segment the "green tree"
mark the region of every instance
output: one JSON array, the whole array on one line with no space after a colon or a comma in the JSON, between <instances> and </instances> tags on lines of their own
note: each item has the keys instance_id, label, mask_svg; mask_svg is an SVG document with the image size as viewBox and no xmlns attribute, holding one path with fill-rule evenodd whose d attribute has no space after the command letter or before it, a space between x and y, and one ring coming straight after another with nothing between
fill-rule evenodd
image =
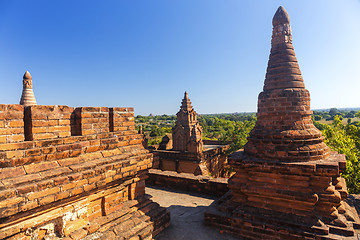
<instances>
[{"instance_id":1,"label":"green tree","mask_svg":"<svg viewBox=\"0 0 360 240\"><path fill-rule=\"evenodd\" d=\"M250 131L254 128L256 121L256 117L254 117L250 119L250 121L246 120L242 122L236 122L235 128L230 128L226 133L220 140L225 143L230 141L230 146L229 153L233 152L240 149L244 147L244 146L247 142L247 138L249 135Z\"/></svg>"},{"instance_id":2,"label":"green tree","mask_svg":"<svg viewBox=\"0 0 360 240\"><path fill-rule=\"evenodd\" d=\"M360 112L359 110L356 114L355 112L355 116L358 118L360 118Z\"/></svg>"},{"instance_id":3,"label":"green tree","mask_svg":"<svg viewBox=\"0 0 360 240\"><path fill-rule=\"evenodd\" d=\"M360 166L359 161L360 157L359 144L359 130L355 125L344 126L342 122L342 117L337 115L331 125L316 123L317 126L321 125L323 134L325 137L325 142L329 147L338 152L345 155L347 160L347 169L342 175L346 180L349 192L352 193L360 193Z\"/></svg>"},{"instance_id":4,"label":"green tree","mask_svg":"<svg viewBox=\"0 0 360 240\"><path fill-rule=\"evenodd\" d=\"M338 114L339 112L337 108L331 108L329 111L329 115L333 116Z\"/></svg>"},{"instance_id":5,"label":"green tree","mask_svg":"<svg viewBox=\"0 0 360 240\"><path fill-rule=\"evenodd\" d=\"M322 116L318 115L314 115L315 122L316 121L318 121L322 119Z\"/></svg>"},{"instance_id":6,"label":"green tree","mask_svg":"<svg viewBox=\"0 0 360 240\"><path fill-rule=\"evenodd\" d=\"M154 125L150 127L152 128L151 129L150 136L152 137L161 136L165 134L165 131L157 126L158 125Z\"/></svg>"}]
</instances>

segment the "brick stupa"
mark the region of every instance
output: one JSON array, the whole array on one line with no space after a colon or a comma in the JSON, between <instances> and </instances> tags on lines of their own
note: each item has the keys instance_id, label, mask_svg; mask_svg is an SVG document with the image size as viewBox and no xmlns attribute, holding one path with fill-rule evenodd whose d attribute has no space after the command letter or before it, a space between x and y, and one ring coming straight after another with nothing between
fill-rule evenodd
<instances>
[{"instance_id":1,"label":"brick stupa","mask_svg":"<svg viewBox=\"0 0 360 240\"><path fill-rule=\"evenodd\" d=\"M27 71L26 71L23 77L23 88L22 95L20 101L20 105L26 106L37 105L33 90L32 78L31 74Z\"/></svg>"},{"instance_id":2,"label":"brick stupa","mask_svg":"<svg viewBox=\"0 0 360 240\"><path fill-rule=\"evenodd\" d=\"M203 150L202 132L202 128L197 120L197 114L193 108L187 92L185 92L179 112L177 114L177 119L174 127L172 131L173 141L173 150L188 152L197 153L201 153Z\"/></svg>"},{"instance_id":3,"label":"brick stupa","mask_svg":"<svg viewBox=\"0 0 360 240\"><path fill-rule=\"evenodd\" d=\"M292 43L290 19L284 7L279 7L273 19L273 29L270 55L263 92L259 94L258 105L257 122L249 137L244 149L236 152L230 156L230 165L235 169L236 173L229 181L228 186L230 191L209 209L205 215L205 223L218 227L241 238L250 239L357 239L359 226L359 217L348 196L345 180L340 175L346 168L345 156L328 150L320 131L314 126L311 117L309 92L305 88Z\"/></svg>"}]
</instances>

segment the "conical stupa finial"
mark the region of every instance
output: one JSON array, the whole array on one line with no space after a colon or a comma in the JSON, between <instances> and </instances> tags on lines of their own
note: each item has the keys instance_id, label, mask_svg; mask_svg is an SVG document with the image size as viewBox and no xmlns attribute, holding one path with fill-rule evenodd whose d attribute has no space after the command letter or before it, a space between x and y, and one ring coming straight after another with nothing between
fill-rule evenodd
<instances>
[{"instance_id":1,"label":"conical stupa finial","mask_svg":"<svg viewBox=\"0 0 360 240\"><path fill-rule=\"evenodd\" d=\"M283 7L279 7L274 16L273 21L273 28L271 44L271 49L266 76L264 87L264 90L278 89L293 88L305 88L305 87L298 64L294 49L292 43L292 37L290 25L290 19L288 14Z\"/></svg>"},{"instance_id":2,"label":"conical stupa finial","mask_svg":"<svg viewBox=\"0 0 360 240\"><path fill-rule=\"evenodd\" d=\"M33 90L32 77L28 70L27 70L23 76L23 89L21 98L20 103L21 105L28 106L33 105L37 105Z\"/></svg>"},{"instance_id":3,"label":"conical stupa finial","mask_svg":"<svg viewBox=\"0 0 360 240\"><path fill-rule=\"evenodd\" d=\"M277 10L273 18L273 19L272 23L274 27L275 26L281 24L290 24L290 18L287 12L283 6L280 6Z\"/></svg>"},{"instance_id":4,"label":"conical stupa finial","mask_svg":"<svg viewBox=\"0 0 360 240\"><path fill-rule=\"evenodd\" d=\"M32 79L32 77L30 73L28 72L30 71L26 71L24 75L23 74L23 79Z\"/></svg>"}]
</instances>

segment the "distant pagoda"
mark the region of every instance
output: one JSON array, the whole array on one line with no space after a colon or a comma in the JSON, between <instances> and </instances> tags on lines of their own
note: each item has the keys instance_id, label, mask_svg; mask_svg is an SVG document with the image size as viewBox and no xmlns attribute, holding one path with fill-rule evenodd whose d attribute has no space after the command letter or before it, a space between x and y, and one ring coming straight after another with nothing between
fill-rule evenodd
<instances>
[{"instance_id":1,"label":"distant pagoda","mask_svg":"<svg viewBox=\"0 0 360 240\"><path fill-rule=\"evenodd\" d=\"M32 78L31 74L27 71L26 71L23 77L23 88L22 95L20 101L20 105L26 106L37 105L33 90Z\"/></svg>"},{"instance_id":2,"label":"distant pagoda","mask_svg":"<svg viewBox=\"0 0 360 240\"><path fill-rule=\"evenodd\" d=\"M182 100L182 104L179 111L176 115L177 115L177 119L175 125L172 130L173 140L173 150L188 152L197 153L201 153L203 150L202 131L204 131L197 120L197 114L193 108L187 92L184 92L184 99Z\"/></svg>"}]
</instances>

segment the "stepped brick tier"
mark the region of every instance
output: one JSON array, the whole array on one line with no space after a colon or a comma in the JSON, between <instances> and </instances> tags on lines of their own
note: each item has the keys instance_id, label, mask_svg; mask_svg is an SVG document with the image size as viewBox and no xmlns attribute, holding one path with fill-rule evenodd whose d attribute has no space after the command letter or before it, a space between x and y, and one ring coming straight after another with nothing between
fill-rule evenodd
<instances>
[{"instance_id":1,"label":"stepped brick tier","mask_svg":"<svg viewBox=\"0 0 360 240\"><path fill-rule=\"evenodd\" d=\"M26 71L23 77L23 88L22 95L20 101L20 105L26 106L37 105L33 90L32 78L31 74L27 71Z\"/></svg>"},{"instance_id":2,"label":"stepped brick tier","mask_svg":"<svg viewBox=\"0 0 360 240\"><path fill-rule=\"evenodd\" d=\"M145 180L147 176L147 169L151 168L156 157L142 146L143 136L135 131L135 126L133 108L119 108L89 107L73 108L66 106L32 106L24 107L20 105L0 105L0 239L84 239L138 239L151 239L169 224L169 214L166 209L151 201L145 193Z\"/></svg>"},{"instance_id":3,"label":"stepped brick tier","mask_svg":"<svg viewBox=\"0 0 360 240\"><path fill-rule=\"evenodd\" d=\"M229 181L228 186L230 191L226 194L205 213L205 222L210 225L218 227L241 238L250 239L358 239L360 224L359 217L348 195L345 181L340 175L346 168L346 161L345 156L328 150L320 131L316 129L311 120L310 101L309 93L305 88L293 48L292 42L289 16L283 7L279 7L273 19L273 26L272 45L263 92L259 94L257 122L248 139L248 143L244 146L244 150L239 150L230 156L229 163L235 169L236 173Z\"/></svg>"},{"instance_id":4,"label":"stepped brick tier","mask_svg":"<svg viewBox=\"0 0 360 240\"><path fill-rule=\"evenodd\" d=\"M179 112L177 114L177 120L172 130L172 137L167 135L164 136L160 145L156 152L158 153L159 159L159 166L155 167L165 171L175 171L179 173L191 173L197 175L210 175L217 177L224 175L227 164L226 150L230 147L218 141L210 141L204 142L202 139L202 132L203 130L197 119L197 114L193 108L187 92L185 92Z\"/></svg>"}]
</instances>

